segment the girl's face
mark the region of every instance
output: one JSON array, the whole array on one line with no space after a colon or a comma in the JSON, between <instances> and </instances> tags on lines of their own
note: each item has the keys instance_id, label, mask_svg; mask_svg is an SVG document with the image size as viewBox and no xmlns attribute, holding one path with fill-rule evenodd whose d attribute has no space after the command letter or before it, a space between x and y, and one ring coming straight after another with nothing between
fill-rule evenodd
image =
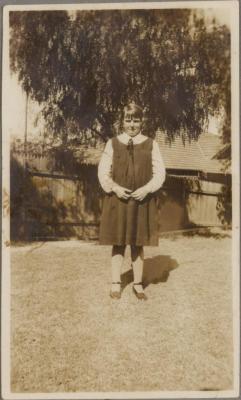
<instances>
[{"instance_id":1,"label":"girl's face","mask_svg":"<svg viewBox=\"0 0 241 400\"><path fill-rule=\"evenodd\" d=\"M130 112L126 111L125 110L124 115L123 126L124 132L128 134L129 136L133 137L140 133L141 129L141 125L142 121L141 118Z\"/></svg>"}]
</instances>

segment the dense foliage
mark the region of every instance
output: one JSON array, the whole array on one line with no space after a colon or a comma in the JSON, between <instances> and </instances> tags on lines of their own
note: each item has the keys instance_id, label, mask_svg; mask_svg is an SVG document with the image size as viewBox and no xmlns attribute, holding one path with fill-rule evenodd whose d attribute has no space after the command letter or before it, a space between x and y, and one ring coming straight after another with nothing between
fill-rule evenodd
<instances>
[{"instance_id":1,"label":"dense foliage","mask_svg":"<svg viewBox=\"0 0 241 400\"><path fill-rule=\"evenodd\" d=\"M75 132L84 135L89 132L106 140L114 134L118 127L123 106L129 98L141 103L146 110L145 130L148 135L152 136L158 128L164 130L170 140L177 134L195 138L202 132L209 116L224 110L224 140L230 142L230 34L227 27L218 25L213 21L212 25L206 26L203 18L195 16L195 10L178 9L176 10L144 10L78 11L73 19L67 11L32 11L10 12L11 37L10 48L11 70L18 74L19 81L28 95L43 105L43 114L47 124L47 131L52 132L63 139Z\"/></svg>"}]
</instances>

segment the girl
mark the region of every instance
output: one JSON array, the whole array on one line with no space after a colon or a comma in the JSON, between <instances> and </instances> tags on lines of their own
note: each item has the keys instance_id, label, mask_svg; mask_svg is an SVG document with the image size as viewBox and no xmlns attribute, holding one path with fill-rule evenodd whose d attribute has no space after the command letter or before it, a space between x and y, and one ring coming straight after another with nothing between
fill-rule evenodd
<instances>
[{"instance_id":1,"label":"girl","mask_svg":"<svg viewBox=\"0 0 241 400\"><path fill-rule=\"evenodd\" d=\"M124 108L123 133L111 139L107 143L98 167L98 177L105 194L101 219L99 242L104 245L112 245L112 258L111 262L112 284L110 294L112 298L119 299L121 295L121 269L123 262L126 245L131 245L131 257L134 277L133 290L137 298L141 300L147 300L142 283L144 254L142 246L153 246L158 245L157 215L156 202L154 194L162 185L165 179L165 169L158 145L154 140L145 136L141 133L143 114L142 108L132 101Z\"/></svg>"}]
</instances>

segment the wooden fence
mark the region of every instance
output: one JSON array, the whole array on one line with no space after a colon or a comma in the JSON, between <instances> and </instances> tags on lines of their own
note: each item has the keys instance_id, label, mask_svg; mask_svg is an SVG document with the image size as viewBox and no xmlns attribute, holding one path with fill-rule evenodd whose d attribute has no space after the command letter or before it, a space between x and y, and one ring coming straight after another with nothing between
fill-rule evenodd
<instances>
[{"instance_id":1,"label":"wooden fence","mask_svg":"<svg viewBox=\"0 0 241 400\"><path fill-rule=\"evenodd\" d=\"M69 159L65 160L68 167L64 172L52 172L61 170L52 157L34 157L28 154L28 174L24 172L23 158L22 154L16 155L13 151L11 158L11 237L16 240L26 237L30 239L42 239L65 237L91 238L98 239L98 230L102 206L103 194L98 182L96 165L82 165L74 172L66 172L71 164ZM227 185L219 183L221 176L215 181L200 179L191 176L187 177L173 176L169 175L157 196L158 208L159 231L162 232L178 230L196 226L221 226L225 221L225 211L232 206L226 204L226 199L222 194L228 186L231 191L231 182Z\"/></svg>"},{"instance_id":2,"label":"wooden fence","mask_svg":"<svg viewBox=\"0 0 241 400\"><path fill-rule=\"evenodd\" d=\"M219 183L204 181L200 181L200 190L193 191L189 190L187 204L189 220L197 225L206 226L221 226L222 222L219 215L220 208L221 206L219 202L220 194L222 191L223 185Z\"/></svg>"},{"instance_id":3,"label":"wooden fence","mask_svg":"<svg viewBox=\"0 0 241 400\"><path fill-rule=\"evenodd\" d=\"M97 239L103 198L101 189L98 183L96 170L96 166L88 166L84 172L82 178L53 173L29 172L27 190L25 187L24 216L24 227L26 236L30 239L51 239L63 237L77 237L83 239ZM160 232L173 231L195 226L221 226L222 222L219 216L218 201L223 184L204 181L199 181L199 187L187 189L181 179L167 183L161 190L158 196L159 228ZM13 219L12 230L17 227Z\"/></svg>"}]
</instances>

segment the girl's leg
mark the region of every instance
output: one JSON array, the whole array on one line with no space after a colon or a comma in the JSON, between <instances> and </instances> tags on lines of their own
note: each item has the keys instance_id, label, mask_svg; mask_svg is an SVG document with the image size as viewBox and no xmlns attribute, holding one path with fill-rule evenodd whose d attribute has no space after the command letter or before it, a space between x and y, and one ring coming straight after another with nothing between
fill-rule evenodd
<instances>
[{"instance_id":1,"label":"girl's leg","mask_svg":"<svg viewBox=\"0 0 241 400\"><path fill-rule=\"evenodd\" d=\"M134 280L134 284L136 284L142 282L143 276L144 255L144 251L142 246L131 246L131 255L133 270ZM144 293L143 286L141 285L135 285L135 290L140 293Z\"/></svg>"},{"instance_id":2,"label":"girl's leg","mask_svg":"<svg viewBox=\"0 0 241 400\"><path fill-rule=\"evenodd\" d=\"M123 263L125 250L125 246L120 246L114 245L112 249L111 269L112 280L112 291L120 291L120 284L114 283L113 282L120 282L121 272L121 268Z\"/></svg>"}]
</instances>

